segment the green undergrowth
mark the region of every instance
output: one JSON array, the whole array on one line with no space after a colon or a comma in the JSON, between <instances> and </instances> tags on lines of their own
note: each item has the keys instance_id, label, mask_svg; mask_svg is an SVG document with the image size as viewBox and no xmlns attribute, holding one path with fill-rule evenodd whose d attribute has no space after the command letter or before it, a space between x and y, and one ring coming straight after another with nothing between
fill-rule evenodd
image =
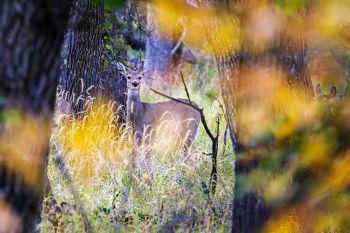
<instances>
[{"instance_id":1,"label":"green undergrowth","mask_svg":"<svg viewBox=\"0 0 350 233\"><path fill-rule=\"evenodd\" d=\"M234 158L229 138L227 133L227 145L223 144L226 124L220 105L219 91L211 87L218 86L214 82L212 85L190 93L192 99L204 110L208 123L214 134L216 116L221 115L218 163L218 183L215 195L210 193L210 174L212 166L211 159L206 153L210 153L211 142L202 125L191 149L186 156L180 149L171 152L166 145L162 147L151 146L152 152L149 159L145 159L145 148L141 148L135 156L131 156L131 146L129 138L123 130L115 124L115 117L111 110L111 105L100 106L89 111L83 120L61 119L52 134L50 157L48 168L48 174L54 197L58 204L58 211L52 207L43 214L42 232L84 232L84 226L81 216L82 212L79 208L79 202L85 211L92 227L95 232L168 232L172 230L179 232L227 232L230 228L230 219L234 180ZM54 161L54 158L62 157L69 174L65 176ZM175 97L186 98L186 94L181 85L174 87L171 94ZM158 101L164 99L145 91L142 98L148 101ZM191 91L196 83L190 81L188 85ZM73 197L74 189L78 198Z\"/></svg>"}]
</instances>

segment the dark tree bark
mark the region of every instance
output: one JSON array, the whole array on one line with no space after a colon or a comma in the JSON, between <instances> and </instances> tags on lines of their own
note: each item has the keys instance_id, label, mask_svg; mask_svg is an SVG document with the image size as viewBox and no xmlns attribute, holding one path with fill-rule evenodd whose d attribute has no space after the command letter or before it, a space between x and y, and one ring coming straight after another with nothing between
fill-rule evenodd
<instances>
[{"instance_id":1,"label":"dark tree bark","mask_svg":"<svg viewBox=\"0 0 350 233\"><path fill-rule=\"evenodd\" d=\"M76 114L82 113L87 99L96 97L98 89L100 85L99 70L101 58L102 44L102 29L104 17L103 12L103 4L102 0L97 1L91 0L76 0L71 10L70 17L69 26L66 33L64 47L62 52L64 60L60 80L59 90L70 104L72 112Z\"/></svg>"},{"instance_id":2,"label":"dark tree bark","mask_svg":"<svg viewBox=\"0 0 350 233\"><path fill-rule=\"evenodd\" d=\"M252 69L261 65L273 67L277 70L283 70L288 77L288 82L290 85L297 86L310 96L313 96L313 90L309 73L307 68L306 47L306 42L302 36L291 34L284 32L276 36L270 46L266 47L263 52L257 53L250 51L251 47L249 40L250 35L245 35L241 45L237 48L235 45L223 47L224 41L220 41L221 38L217 37L215 31L216 23L215 21L209 26L208 39L210 44L214 52L219 74L221 91L225 107L226 117L235 154L243 151L250 145L245 145L239 140L240 123L239 114L235 114L239 109L239 103L243 102L240 98L240 82L247 68ZM256 167L259 161L253 160L247 164L244 159L244 153L238 154L235 167L236 181L232 217L232 232L236 233L253 232L259 232L270 216L273 211L272 209L255 190L248 192L244 191L244 185L240 182L250 171ZM219 2L215 0L209 0L204 3L205 7L229 8L231 4L242 4L244 9L244 2L237 1L227 2ZM238 15L238 20L243 22L245 16Z\"/></svg>"},{"instance_id":3,"label":"dark tree bark","mask_svg":"<svg viewBox=\"0 0 350 233\"><path fill-rule=\"evenodd\" d=\"M245 176L253 167L249 164L242 163L238 155L235 166L236 181L234 195L232 215L232 232L237 233L250 233L259 232L260 228L267 220L270 214L269 207L264 202L263 198L258 194L253 191L246 193L241 189L242 187L238 181L240 176ZM241 55L229 55L227 56L223 55L216 58L219 72L220 83L222 95L224 102L226 114L226 117L234 152L237 153L244 151L244 145L239 140L238 136L239 124L239 120L236 113L237 107L237 103L239 92L239 79L241 70L241 66L245 66L245 63L250 63L247 58Z\"/></svg>"},{"instance_id":4,"label":"dark tree bark","mask_svg":"<svg viewBox=\"0 0 350 233\"><path fill-rule=\"evenodd\" d=\"M286 33L282 38L282 49L284 56L284 61L282 60L281 62L284 66L285 71L289 74L290 83L296 85L305 92L308 96L312 97L314 96L314 92L308 67L307 52L307 43L305 38L301 35L293 35Z\"/></svg>"},{"instance_id":5,"label":"dark tree bark","mask_svg":"<svg viewBox=\"0 0 350 233\"><path fill-rule=\"evenodd\" d=\"M237 121L237 116L235 106L237 106L238 80L233 77L238 77L238 70L235 68L239 66L240 61L238 56L234 56L222 57L216 57L218 72L219 72L220 84L221 92L224 104L227 123L229 131L229 135L232 143L233 149L235 153L239 153L242 149L242 145L238 142Z\"/></svg>"},{"instance_id":6,"label":"dark tree bark","mask_svg":"<svg viewBox=\"0 0 350 233\"><path fill-rule=\"evenodd\" d=\"M242 69L249 67L254 68L254 65L263 64L267 61L270 61L269 66L274 67L276 70L281 69L287 74L290 85L297 86L310 96L313 96L313 91L309 73L307 68L306 49L306 42L300 38L286 37L282 36L273 43L274 47L268 49L263 53L257 56L245 51L236 54L238 55L217 58L222 95L223 95L230 131L234 132L231 137L235 152L242 152L250 146L240 142L237 132L239 130L239 123L238 114L234 114L238 106L237 101L240 89L239 85ZM247 232L260 232L261 228L268 220L275 209L269 206L257 192L253 191L247 193L241 188L245 185L237 181L235 187L235 195L233 205L232 222L233 220L232 232L236 233ZM238 156L235 167L235 173L238 181L240 177L244 177L260 163L256 160L246 163L243 152L243 157Z\"/></svg>"},{"instance_id":7,"label":"dark tree bark","mask_svg":"<svg viewBox=\"0 0 350 233\"><path fill-rule=\"evenodd\" d=\"M118 123L126 123L126 107L127 91L126 80L124 76L119 72L115 65L110 64L105 66L102 74L101 75L101 87L103 90L103 95L105 99L110 100L117 104L114 106L116 107L115 111L117 112L118 116Z\"/></svg>"},{"instance_id":8,"label":"dark tree bark","mask_svg":"<svg viewBox=\"0 0 350 233\"><path fill-rule=\"evenodd\" d=\"M104 31L104 37L103 39L104 43L102 54L102 63L100 76L101 80L101 87L103 91L103 95L104 99L111 100L116 103L115 107L118 114L118 123L125 123L126 117L126 107L127 92L126 79L120 72L117 68L117 62L122 62L127 60L127 53L126 46L123 35L123 28L117 24L118 20L127 20L124 18L128 17L129 12L118 10L114 10L105 12L106 20L105 18L107 24L111 25L111 27L106 27ZM124 43L120 43L121 40Z\"/></svg>"},{"instance_id":9,"label":"dark tree bark","mask_svg":"<svg viewBox=\"0 0 350 233\"><path fill-rule=\"evenodd\" d=\"M60 67L59 51L63 40L64 31L68 18L68 14L71 1L64 0L43 1L45 0L29 1L6 0L0 2L0 77L1 81L0 92L0 110L2 115L11 109L17 111L16 124L11 117L1 119L0 126L0 203L2 203L0 210L0 217L6 220L0 222L0 232L35 232L37 221L40 217L43 184L45 169L45 161L47 156L50 128L50 122L54 106L57 83L59 77ZM6 219L6 215L12 218Z\"/></svg>"}]
</instances>

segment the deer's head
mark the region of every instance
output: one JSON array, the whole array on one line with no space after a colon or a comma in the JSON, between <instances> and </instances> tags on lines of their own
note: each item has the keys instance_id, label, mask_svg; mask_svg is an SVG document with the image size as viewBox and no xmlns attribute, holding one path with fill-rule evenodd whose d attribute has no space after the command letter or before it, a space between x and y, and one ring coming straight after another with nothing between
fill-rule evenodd
<instances>
[{"instance_id":1,"label":"deer's head","mask_svg":"<svg viewBox=\"0 0 350 233\"><path fill-rule=\"evenodd\" d=\"M141 84L141 82L144 77L144 73L142 65L139 69L135 70L129 69L128 70L125 66L120 63L118 63L118 69L126 79L127 81L127 86L128 90L135 91L139 91Z\"/></svg>"},{"instance_id":2,"label":"deer's head","mask_svg":"<svg viewBox=\"0 0 350 233\"><path fill-rule=\"evenodd\" d=\"M129 71L125 76L127 80L127 86L128 90L139 90L141 85L141 82L144 76L143 72L137 71Z\"/></svg>"}]
</instances>

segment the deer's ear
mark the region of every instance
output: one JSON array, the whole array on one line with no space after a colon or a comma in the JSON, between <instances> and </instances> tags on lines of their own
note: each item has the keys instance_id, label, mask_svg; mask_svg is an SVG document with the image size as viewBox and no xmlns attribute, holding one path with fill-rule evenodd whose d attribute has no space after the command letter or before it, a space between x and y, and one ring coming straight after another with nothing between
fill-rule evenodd
<instances>
[{"instance_id":1,"label":"deer's ear","mask_svg":"<svg viewBox=\"0 0 350 233\"><path fill-rule=\"evenodd\" d=\"M317 84L315 91L316 96L318 96L322 94L322 89L320 84Z\"/></svg>"},{"instance_id":2,"label":"deer's ear","mask_svg":"<svg viewBox=\"0 0 350 233\"><path fill-rule=\"evenodd\" d=\"M335 86L332 86L329 90L329 97L335 97L337 93L337 90Z\"/></svg>"},{"instance_id":3,"label":"deer's ear","mask_svg":"<svg viewBox=\"0 0 350 233\"><path fill-rule=\"evenodd\" d=\"M122 63L118 62L117 63L117 68L119 72L125 76L126 74L126 68Z\"/></svg>"}]
</instances>

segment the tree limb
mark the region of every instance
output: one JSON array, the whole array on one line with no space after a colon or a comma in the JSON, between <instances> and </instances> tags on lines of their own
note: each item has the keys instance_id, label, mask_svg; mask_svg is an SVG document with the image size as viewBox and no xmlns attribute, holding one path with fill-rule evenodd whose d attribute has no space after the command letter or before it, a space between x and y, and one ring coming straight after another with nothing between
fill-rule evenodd
<instances>
[{"instance_id":1,"label":"tree limb","mask_svg":"<svg viewBox=\"0 0 350 233\"><path fill-rule=\"evenodd\" d=\"M217 124L216 131L216 135L215 137L209 128L202 108L199 108L196 104L191 101L188 89L183 76L182 72L180 72L181 77L186 93L189 102L186 102L176 98L170 96L160 92L152 88L150 88L150 90L161 96L186 105L191 107L199 111L201 117L201 121L207 134L210 138L212 142L212 152L207 154L207 155L211 155L212 163L212 167L210 179L211 193L214 194L215 192L217 180L217 160L218 148L219 126L221 117L217 116L216 122Z\"/></svg>"}]
</instances>

